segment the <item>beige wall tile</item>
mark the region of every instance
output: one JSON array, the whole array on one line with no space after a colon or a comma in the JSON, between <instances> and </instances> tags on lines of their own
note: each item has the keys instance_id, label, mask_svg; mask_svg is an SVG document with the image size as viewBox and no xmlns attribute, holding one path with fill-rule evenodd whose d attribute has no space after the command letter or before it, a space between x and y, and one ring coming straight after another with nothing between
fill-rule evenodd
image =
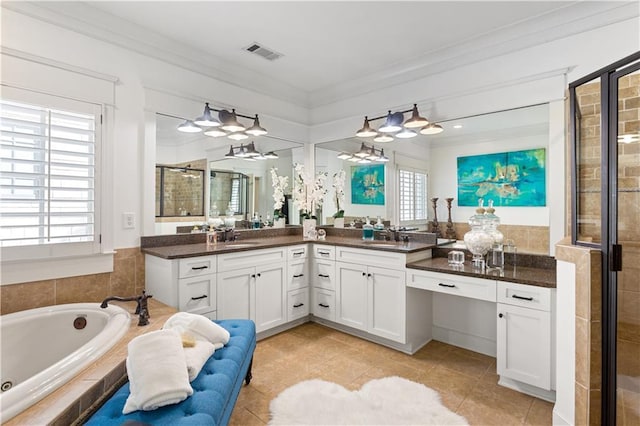
<instances>
[{"instance_id":1,"label":"beige wall tile","mask_svg":"<svg viewBox=\"0 0 640 426\"><path fill-rule=\"evenodd\" d=\"M588 390L590 386L590 350L588 349L590 346L590 324L587 320L580 318L576 318L575 331L575 344L576 348L575 359L575 382Z\"/></svg>"},{"instance_id":2,"label":"beige wall tile","mask_svg":"<svg viewBox=\"0 0 640 426\"><path fill-rule=\"evenodd\" d=\"M589 424L595 426L601 426L601 390L591 390L589 393Z\"/></svg>"},{"instance_id":3,"label":"beige wall tile","mask_svg":"<svg viewBox=\"0 0 640 426\"><path fill-rule=\"evenodd\" d=\"M55 304L55 280L47 280L28 283L0 286L0 314L7 314L24 310L53 305Z\"/></svg>"},{"instance_id":4,"label":"beige wall tile","mask_svg":"<svg viewBox=\"0 0 640 426\"><path fill-rule=\"evenodd\" d=\"M577 383L576 382L575 389L575 406L574 421L575 425L587 425L589 417L588 415L589 405L589 397L588 392L586 388Z\"/></svg>"},{"instance_id":5,"label":"beige wall tile","mask_svg":"<svg viewBox=\"0 0 640 426\"><path fill-rule=\"evenodd\" d=\"M136 261L135 255L114 260L114 271L111 275L110 280L109 295L117 295L121 297L127 297L135 295L135 283Z\"/></svg>"},{"instance_id":6,"label":"beige wall tile","mask_svg":"<svg viewBox=\"0 0 640 426\"><path fill-rule=\"evenodd\" d=\"M66 278L56 280L56 304L74 303L81 302L100 302L109 295L109 291L110 273L99 274Z\"/></svg>"},{"instance_id":7,"label":"beige wall tile","mask_svg":"<svg viewBox=\"0 0 640 426\"><path fill-rule=\"evenodd\" d=\"M602 374L601 370L602 366L602 323L599 321L592 321L590 325L590 370L589 374L590 378L589 386L590 390L601 390Z\"/></svg>"}]
</instances>

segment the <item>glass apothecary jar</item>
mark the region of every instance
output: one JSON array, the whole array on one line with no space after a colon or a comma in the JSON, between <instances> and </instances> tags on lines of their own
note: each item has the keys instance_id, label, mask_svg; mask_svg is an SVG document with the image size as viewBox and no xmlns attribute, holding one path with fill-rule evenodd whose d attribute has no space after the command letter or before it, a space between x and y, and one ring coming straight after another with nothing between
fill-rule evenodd
<instances>
[{"instance_id":1,"label":"glass apothecary jar","mask_svg":"<svg viewBox=\"0 0 640 426\"><path fill-rule=\"evenodd\" d=\"M467 248L472 254L472 265L477 268L484 268L485 264L485 255L491 248L493 244L493 237L486 231L485 227L486 223L485 212L482 199L481 199L475 215L471 216L468 222L472 229L464 235L464 241Z\"/></svg>"}]
</instances>

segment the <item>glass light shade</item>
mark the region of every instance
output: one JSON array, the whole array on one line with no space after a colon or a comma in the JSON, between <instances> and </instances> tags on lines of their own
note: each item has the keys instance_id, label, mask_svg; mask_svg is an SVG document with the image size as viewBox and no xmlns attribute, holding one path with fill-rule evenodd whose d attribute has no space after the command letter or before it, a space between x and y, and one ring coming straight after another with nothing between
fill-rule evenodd
<instances>
[{"instance_id":1,"label":"glass light shade","mask_svg":"<svg viewBox=\"0 0 640 426\"><path fill-rule=\"evenodd\" d=\"M379 143L383 143L390 142L394 140L392 136L382 133L381 133L373 139L373 141Z\"/></svg>"},{"instance_id":2,"label":"glass light shade","mask_svg":"<svg viewBox=\"0 0 640 426\"><path fill-rule=\"evenodd\" d=\"M365 116L363 128L362 128L356 132L356 136L361 137L369 137L376 136L377 132L373 129L370 127L368 118L369 117Z\"/></svg>"},{"instance_id":3,"label":"glass light shade","mask_svg":"<svg viewBox=\"0 0 640 426\"><path fill-rule=\"evenodd\" d=\"M369 154L367 157L364 158L374 161L376 160L380 157L379 156L373 147L370 149Z\"/></svg>"},{"instance_id":4,"label":"glass light shade","mask_svg":"<svg viewBox=\"0 0 640 426\"><path fill-rule=\"evenodd\" d=\"M398 138L405 139L412 138L417 136L417 133L413 130L405 128L398 132L395 136Z\"/></svg>"},{"instance_id":5,"label":"glass light shade","mask_svg":"<svg viewBox=\"0 0 640 426\"><path fill-rule=\"evenodd\" d=\"M384 124L378 129L381 132L389 133L398 131L402 129L402 125L404 118L403 114L399 112L392 113L389 111L386 119Z\"/></svg>"},{"instance_id":6,"label":"glass light shade","mask_svg":"<svg viewBox=\"0 0 640 426\"><path fill-rule=\"evenodd\" d=\"M371 160L370 160L366 158L361 158L356 162L359 164L366 164L371 163Z\"/></svg>"},{"instance_id":7,"label":"glass light shade","mask_svg":"<svg viewBox=\"0 0 640 426\"><path fill-rule=\"evenodd\" d=\"M249 136L243 132L236 132L229 134L228 137L233 140L241 140L248 139Z\"/></svg>"},{"instance_id":8,"label":"glass light shade","mask_svg":"<svg viewBox=\"0 0 640 426\"><path fill-rule=\"evenodd\" d=\"M420 134L431 135L440 133L444 130L443 129L440 125L435 123L432 123L420 130Z\"/></svg>"},{"instance_id":9,"label":"glass light shade","mask_svg":"<svg viewBox=\"0 0 640 426\"><path fill-rule=\"evenodd\" d=\"M195 124L200 126L207 127L216 127L222 124L211 115L211 110L208 103L205 103L205 107L204 110L203 115L195 120L194 121Z\"/></svg>"},{"instance_id":10,"label":"glass light shade","mask_svg":"<svg viewBox=\"0 0 640 426\"><path fill-rule=\"evenodd\" d=\"M362 143L360 151L359 151L353 155L360 158L368 157L367 156L369 155L370 151L370 149L366 147L367 146L363 143Z\"/></svg>"},{"instance_id":11,"label":"glass light shade","mask_svg":"<svg viewBox=\"0 0 640 426\"><path fill-rule=\"evenodd\" d=\"M338 154L337 158L344 160L351 158L352 156L351 154L344 152L340 152L342 153Z\"/></svg>"},{"instance_id":12,"label":"glass light shade","mask_svg":"<svg viewBox=\"0 0 640 426\"><path fill-rule=\"evenodd\" d=\"M215 127L207 129L203 134L212 137L218 137L225 136L229 133L217 127Z\"/></svg>"},{"instance_id":13,"label":"glass light shade","mask_svg":"<svg viewBox=\"0 0 640 426\"><path fill-rule=\"evenodd\" d=\"M201 130L203 129L196 125L193 121L189 120L185 120L185 122L179 125L177 129L178 131L186 133L197 133L203 131Z\"/></svg>"},{"instance_id":14,"label":"glass light shade","mask_svg":"<svg viewBox=\"0 0 640 426\"><path fill-rule=\"evenodd\" d=\"M239 132L245 130L245 126L238 122L236 114L233 108L231 113L225 110L220 111L219 117L222 123L222 129L226 130L230 132Z\"/></svg>"},{"instance_id":15,"label":"glass light shade","mask_svg":"<svg viewBox=\"0 0 640 426\"><path fill-rule=\"evenodd\" d=\"M348 161L353 162L359 162L360 160L360 158L355 156L352 156L352 157L348 159Z\"/></svg>"},{"instance_id":16,"label":"glass light shade","mask_svg":"<svg viewBox=\"0 0 640 426\"><path fill-rule=\"evenodd\" d=\"M260 136L268 134L267 130L260 126L258 115L256 114L255 116L253 125L246 130L245 132L248 134L255 136Z\"/></svg>"},{"instance_id":17,"label":"glass light shade","mask_svg":"<svg viewBox=\"0 0 640 426\"><path fill-rule=\"evenodd\" d=\"M235 156L233 148L233 146L230 146L230 149L228 153L226 154L225 155L226 158L234 158Z\"/></svg>"},{"instance_id":18,"label":"glass light shade","mask_svg":"<svg viewBox=\"0 0 640 426\"><path fill-rule=\"evenodd\" d=\"M247 147L247 156L252 157L256 157L261 155L261 153L256 150L253 142L251 142Z\"/></svg>"},{"instance_id":19,"label":"glass light shade","mask_svg":"<svg viewBox=\"0 0 640 426\"><path fill-rule=\"evenodd\" d=\"M237 157L244 158L248 157L247 149L242 143L240 147L238 150L235 155Z\"/></svg>"},{"instance_id":20,"label":"glass light shade","mask_svg":"<svg viewBox=\"0 0 640 426\"><path fill-rule=\"evenodd\" d=\"M425 118L420 116L417 108L417 104L414 104L412 112L412 116L404 123L404 128L420 128L425 126L429 124L429 121Z\"/></svg>"},{"instance_id":21,"label":"glass light shade","mask_svg":"<svg viewBox=\"0 0 640 426\"><path fill-rule=\"evenodd\" d=\"M275 152L271 151L264 154L264 157L267 159L274 159L278 158L278 156Z\"/></svg>"},{"instance_id":22,"label":"glass light shade","mask_svg":"<svg viewBox=\"0 0 640 426\"><path fill-rule=\"evenodd\" d=\"M388 162L389 160L389 158L384 155L384 151L382 148L379 156L376 160L376 161L381 162Z\"/></svg>"}]
</instances>

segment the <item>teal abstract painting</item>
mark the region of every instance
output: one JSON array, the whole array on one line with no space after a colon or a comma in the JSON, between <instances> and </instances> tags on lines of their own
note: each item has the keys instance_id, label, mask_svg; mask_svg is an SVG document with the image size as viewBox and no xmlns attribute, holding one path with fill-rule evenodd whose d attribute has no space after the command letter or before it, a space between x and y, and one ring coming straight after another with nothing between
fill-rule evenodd
<instances>
[{"instance_id":1,"label":"teal abstract painting","mask_svg":"<svg viewBox=\"0 0 640 426\"><path fill-rule=\"evenodd\" d=\"M483 198L485 207L489 200L493 200L494 206L528 206L546 206L546 169L545 148L461 157L457 157L458 202L459 206L478 206L478 199Z\"/></svg>"},{"instance_id":2,"label":"teal abstract painting","mask_svg":"<svg viewBox=\"0 0 640 426\"><path fill-rule=\"evenodd\" d=\"M351 204L385 205L385 193L384 189L385 185L384 165L379 164L375 165L351 166Z\"/></svg>"}]
</instances>

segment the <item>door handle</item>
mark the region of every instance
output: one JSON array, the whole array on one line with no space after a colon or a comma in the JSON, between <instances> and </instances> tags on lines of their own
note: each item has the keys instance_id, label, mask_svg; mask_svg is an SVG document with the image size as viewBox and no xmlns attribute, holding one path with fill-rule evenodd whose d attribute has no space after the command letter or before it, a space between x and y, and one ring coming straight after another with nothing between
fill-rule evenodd
<instances>
[{"instance_id":1,"label":"door handle","mask_svg":"<svg viewBox=\"0 0 640 426\"><path fill-rule=\"evenodd\" d=\"M519 300L533 301L533 297L527 297L519 296L513 293L512 298L521 299Z\"/></svg>"},{"instance_id":2,"label":"door handle","mask_svg":"<svg viewBox=\"0 0 640 426\"><path fill-rule=\"evenodd\" d=\"M448 284L440 283L438 285L442 287L453 288L457 287L456 286L452 284Z\"/></svg>"},{"instance_id":3,"label":"door handle","mask_svg":"<svg viewBox=\"0 0 640 426\"><path fill-rule=\"evenodd\" d=\"M191 297L191 300L196 301L196 300L200 300L209 297L206 295L200 295L202 296L195 297Z\"/></svg>"}]
</instances>

